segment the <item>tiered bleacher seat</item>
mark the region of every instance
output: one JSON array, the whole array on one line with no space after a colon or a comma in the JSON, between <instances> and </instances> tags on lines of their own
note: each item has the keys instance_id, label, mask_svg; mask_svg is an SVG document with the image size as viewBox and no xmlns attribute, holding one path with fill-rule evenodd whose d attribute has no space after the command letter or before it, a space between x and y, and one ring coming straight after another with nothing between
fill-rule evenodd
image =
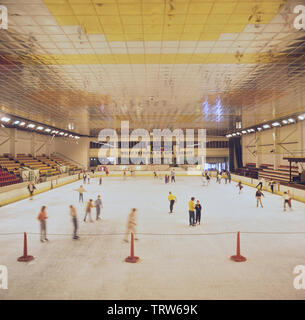
<instances>
[{"instance_id":1,"label":"tiered bleacher seat","mask_svg":"<svg viewBox=\"0 0 305 320\"><path fill-rule=\"evenodd\" d=\"M236 174L252 178L257 179L258 177L258 168L256 168L256 164L254 163L247 163L245 167L239 168L238 167L235 171Z\"/></svg>"},{"instance_id":2,"label":"tiered bleacher seat","mask_svg":"<svg viewBox=\"0 0 305 320\"><path fill-rule=\"evenodd\" d=\"M8 185L15 184L20 182L20 178L15 176L16 175L12 174L5 170L1 169L0 170L0 187L6 186Z\"/></svg>"},{"instance_id":3,"label":"tiered bleacher seat","mask_svg":"<svg viewBox=\"0 0 305 320\"><path fill-rule=\"evenodd\" d=\"M49 158L45 155L41 155L43 156L37 156L36 159L42 162L42 163L47 165L48 166L49 166L56 170L51 173L53 174L60 174L60 171L58 167L58 163L57 163L53 160Z\"/></svg>"},{"instance_id":4,"label":"tiered bleacher seat","mask_svg":"<svg viewBox=\"0 0 305 320\"><path fill-rule=\"evenodd\" d=\"M20 176L20 163L16 162L11 156L7 154L8 155L0 156L0 167L4 169L7 169L8 172L12 173L17 176Z\"/></svg>"},{"instance_id":5,"label":"tiered bleacher seat","mask_svg":"<svg viewBox=\"0 0 305 320\"><path fill-rule=\"evenodd\" d=\"M263 178L268 180L272 179L281 182L289 182L290 180L289 170L289 166L282 165L281 164L277 170L274 170L274 166L269 164L264 164L260 166L259 177L259 178ZM298 176L298 169L295 165L292 168L292 177L294 177Z\"/></svg>"},{"instance_id":6,"label":"tiered bleacher seat","mask_svg":"<svg viewBox=\"0 0 305 320\"><path fill-rule=\"evenodd\" d=\"M75 170L80 170L77 166L70 162L61 158L56 155L51 155L50 159L51 158L54 161L61 165L68 166L69 166L70 170L77 171Z\"/></svg>"},{"instance_id":7,"label":"tiered bleacher seat","mask_svg":"<svg viewBox=\"0 0 305 320\"><path fill-rule=\"evenodd\" d=\"M17 155L16 160L22 165L31 169L39 169L40 173L41 176L48 175L53 175L57 174L58 170L58 169L44 163L37 159L32 157L32 155L18 154Z\"/></svg>"}]
</instances>

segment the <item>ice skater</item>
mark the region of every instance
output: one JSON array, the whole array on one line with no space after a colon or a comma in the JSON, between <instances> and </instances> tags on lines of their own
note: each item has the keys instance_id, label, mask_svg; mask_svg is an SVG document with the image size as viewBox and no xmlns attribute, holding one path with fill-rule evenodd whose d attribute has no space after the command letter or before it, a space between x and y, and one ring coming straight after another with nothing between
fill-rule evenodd
<instances>
[{"instance_id":1,"label":"ice skater","mask_svg":"<svg viewBox=\"0 0 305 320\"><path fill-rule=\"evenodd\" d=\"M274 180L271 180L269 183L271 189L272 195L274 192L274 185L276 184Z\"/></svg>"},{"instance_id":2,"label":"ice skater","mask_svg":"<svg viewBox=\"0 0 305 320\"><path fill-rule=\"evenodd\" d=\"M262 190L263 188L263 183L264 181L262 177L259 181L259 182L256 187L257 189Z\"/></svg>"},{"instance_id":3,"label":"ice skater","mask_svg":"<svg viewBox=\"0 0 305 320\"><path fill-rule=\"evenodd\" d=\"M46 226L46 219L48 218L47 215L46 210L46 206L42 206L39 214L38 215L37 219L39 220L40 224L40 241L43 242L48 241L47 237Z\"/></svg>"},{"instance_id":4,"label":"ice skater","mask_svg":"<svg viewBox=\"0 0 305 320\"><path fill-rule=\"evenodd\" d=\"M171 172L171 183L173 183L174 182L175 184L175 173L174 168Z\"/></svg>"},{"instance_id":5,"label":"ice skater","mask_svg":"<svg viewBox=\"0 0 305 320\"><path fill-rule=\"evenodd\" d=\"M195 205L194 201L195 199L196 198L192 197L188 204L189 208L189 226L195 226Z\"/></svg>"},{"instance_id":6,"label":"ice skater","mask_svg":"<svg viewBox=\"0 0 305 320\"><path fill-rule=\"evenodd\" d=\"M93 205L93 201L91 198L87 203L85 213L84 222L86 222L87 215L89 216L90 222L93 222L91 215L91 210L94 206Z\"/></svg>"},{"instance_id":7,"label":"ice skater","mask_svg":"<svg viewBox=\"0 0 305 320\"><path fill-rule=\"evenodd\" d=\"M221 183L222 176L220 172L217 174L217 181L220 185Z\"/></svg>"},{"instance_id":8,"label":"ice skater","mask_svg":"<svg viewBox=\"0 0 305 320\"><path fill-rule=\"evenodd\" d=\"M87 178L88 184L90 184L90 181L91 177L90 173L88 173Z\"/></svg>"},{"instance_id":9,"label":"ice skater","mask_svg":"<svg viewBox=\"0 0 305 320\"><path fill-rule=\"evenodd\" d=\"M200 203L198 199L196 202L195 208L196 212L195 223L196 224L200 225L201 219L201 212L202 208Z\"/></svg>"},{"instance_id":10,"label":"ice skater","mask_svg":"<svg viewBox=\"0 0 305 320\"><path fill-rule=\"evenodd\" d=\"M123 180L126 180L126 170L124 170L123 173Z\"/></svg>"},{"instance_id":11,"label":"ice skater","mask_svg":"<svg viewBox=\"0 0 305 320\"><path fill-rule=\"evenodd\" d=\"M96 201L95 200L96 214L96 220L101 220L100 215L101 209L103 208L102 199L101 201L101 197L99 194Z\"/></svg>"},{"instance_id":12,"label":"ice skater","mask_svg":"<svg viewBox=\"0 0 305 320\"><path fill-rule=\"evenodd\" d=\"M83 174L83 184L87 184L86 183L87 176L85 172Z\"/></svg>"},{"instance_id":13,"label":"ice skater","mask_svg":"<svg viewBox=\"0 0 305 320\"><path fill-rule=\"evenodd\" d=\"M70 205L70 214L72 218L73 228L73 239L79 239L79 236L77 234L78 228L78 224L77 213L75 207L72 205Z\"/></svg>"},{"instance_id":14,"label":"ice skater","mask_svg":"<svg viewBox=\"0 0 305 320\"><path fill-rule=\"evenodd\" d=\"M27 187L30 195L30 200L33 200L33 197L34 191L36 188L33 182L32 181L30 182L29 183Z\"/></svg>"},{"instance_id":15,"label":"ice skater","mask_svg":"<svg viewBox=\"0 0 305 320\"><path fill-rule=\"evenodd\" d=\"M153 174L154 175L154 179L158 179L158 177L156 171L154 171Z\"/></svg>"},{"instance_id":16,"label":"ice skater","mask_svg":"<svg viewBox=\"0 0 305 320\"><path fill-rule=\"evenodd\" d=\"M176 200L176 196L174 196L170 191L169 194L168 199L170 203L170 212L168 213L173 213L174 203L175 205Z\"/></svg>"},{"instance_id":17,"label":"ice skater","mask_svg":"<svg viewBox=\"0 0 305 320\"><path fill-rule=\"evenodd\" d=\"M257 205L256 207L260 206L259 205L260 203L260 205L263 209L262 201L261 197L263 196L264 198L264 195L260 189L259 188L256 192L255 196L256 196L257 201Z\"/></svg>"},{"instance_id":18,"label":"ice skater","mask_svg":"<svg viewBox=\"0 0 305 320\"><path fill-rule=\"evenodd\" d=\"M99 185L102 185L102 175L99 179Z\"/></svg>"},{"instance_id":19,"label":"ice skater","mask_svg":"<svg viewBox=\"0 0 305 320\"><path fill-rule=\"evenodd\" d=\"M240 180L237 185L235 186L239 188L239 194L243 193L242 192L243 186L242 187L242 183Z\"/></svg>"},{"instance_id":20,"label":"ice skater","mask_svg":"<svg viewBox=\"0 0 305 320\"><path fill-rule=\"evenodd\" d=\"M227 172L229 183L231 183L231 175L230 171Z\"/></svg>"},{"instance_id":21,"label":"ice skater","mask_svg":"<svg viewBox=\"0 0 305 320\"><path fill-rule=\"evenodd\" d=\"M284 206L283 207L284 211L286 211L286 205L287 203L290 209L291 212L292 209L291 204L291 200L290 195L286 192L284 192L283 197L284 202Z\"/></svg>"},{"instance_id":22,"label":"ice skater","mask_svg":"<svg viewBox=\"0 0 305 320\"><path fill-rule=\"evenodd\" d=\"M82 185L81 184L80 188L74 190L78 192L79 192L79 202L83 202L82 203L84 202L83 195L85 191L86 193L86 190L84 189Z\"/></svg>"},{"instance_id":23,"label":"ice skater","mask_svg":"<svg viewBox=\"0 0 305 320\"><path fill-rule=\"evenodd\" d=\"M127 220L126 231L124 241L127 242L128 242L128 240L130 233L133 233L135 238L133 239L138 240L138 239L136 236L137 217L137 210L136 208L132 208Z\"/></svg>"}]
</instances>

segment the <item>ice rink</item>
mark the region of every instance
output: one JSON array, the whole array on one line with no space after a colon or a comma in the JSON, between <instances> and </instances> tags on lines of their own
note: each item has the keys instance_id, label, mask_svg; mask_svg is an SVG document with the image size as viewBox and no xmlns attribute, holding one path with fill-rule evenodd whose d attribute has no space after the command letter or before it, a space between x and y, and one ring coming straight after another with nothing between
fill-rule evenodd
<instances>
[{"instance_id":1,"label":"ice rink","mask_svg":"<svg viewBox=\"0 0 305 320\"><path fill-rule=\"evenodd\" d=\"M282 212L282 197L265 192L264 208L256 208L255 189L246 186L240 196L235 183L217 185L214 179L208 187L204 187L200 177L177 177L176 183L165 185L163 180L144 178L104 178L102 186L98 185L97 179L93 179L90 185L85 185L85 200L101 195L104 207L101 221L83 223L84 207L78 203L78 193L73 190L82 185L80 181L37 195L32 202L28 199L0 208L0 264L8 267L8 290L0 290L0 299L305 299L305 291L294 289L293 281L296 276L293 272L294 266L305 265L305 233L295 234L241 234L241 254L247 258L247 262L237 263L230 260L230 256L236 253L236 231L247 232L305 232L305 204L293 200L293 211ZM136 265L123 262L130 252L130 244L123 242L127 215L132 207L138 208L138 223L139 241L135 241L135 253L141 260ZM199 199L203 207L201 226L192 227L188 225L188 202L191 196ZM46 205L49 218L47 224L49 243L40 243L37 215L42 205ZM72 225L69 213L69 204L76 204L80 226L80 240L72 240ZM23 231L28 232L28 253L35 256L35 260L28 263L16 262L23 251ZM174 214L170 215L167 197L170 190L178 199L174 209ZM223 232L225 234L205 235L199 234ZM21 233L8 235L4 233Z\"/></svg>"}]
</instances>

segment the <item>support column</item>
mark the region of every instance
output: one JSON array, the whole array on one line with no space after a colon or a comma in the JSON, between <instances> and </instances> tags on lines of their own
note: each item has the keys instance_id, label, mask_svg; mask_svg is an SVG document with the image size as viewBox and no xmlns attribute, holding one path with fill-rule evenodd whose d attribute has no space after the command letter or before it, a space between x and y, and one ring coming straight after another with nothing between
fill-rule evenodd
<instances>
[{"instance_id":1,"label":"support column","mask_svg":"<svg viewBox=\"0 0 305 320\"><path fill-rule=\"evenodd\" d=\"M13 128L11 129L10 130L10 153L15 159L16 155L16 135L17 129Z\"/></svg>"},{"instance_id":2,"label":"support column","mask_svg":"<svg viewBox=\"0 0 305 320\"><path fill-rule=\"evenodd\" d=\"M280 163L280 147L278 143L280 142L279 139L279 132L280 128L274 128L273 131L272 136L273 134L273 150L274 150L273 154L273 158L274 170L278 170Z\"/></svg>"},{"instance_id":3,"label":"support column","mask_svg":"<svg viewBox=\"0 0 305 320\"><path fill-rule=\"evenodd\" d=\"M35 133L32 133L31 138L31 153L33 157L36 157L36 152L35 148L36 142L36 137Z\"/></svg>"},{"instance_id":4,"label":"support column","mask_svg":"<svg viewBox=\"0 0 305 320\"><path fill-rule=\"evenodd\" d=\"M260 145L261 143L261 135L258 131L258 133L256 133L256 143L255 141L256 148L256 167L259 168L262 163L262 152L261 148L262 149Z\"/></svg>"}]
</instances>

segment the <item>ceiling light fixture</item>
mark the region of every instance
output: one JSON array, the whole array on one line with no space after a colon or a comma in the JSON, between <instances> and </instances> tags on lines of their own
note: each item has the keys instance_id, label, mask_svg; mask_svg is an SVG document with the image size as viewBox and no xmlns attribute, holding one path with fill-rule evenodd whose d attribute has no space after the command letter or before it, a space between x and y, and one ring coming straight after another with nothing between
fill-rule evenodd
<instances>
[{"instance_id":1,"label":"ceiling light fixture","mask_svg":"<svg viewBox=\"0 0 305 320\"><path fill-rule=\"evenodd\" d=\"M266 129L270 128L270 125L266 124L262 126L264 127L262 128Z\"/></svg>"},{"instance_id":2,"label":"ceiling light fixture","mask_svg":"<svg viewBox=\"0 0 305 320\"><path fill-rule=\"evenodd\" d=\"M276 127L280 126L280 123L279 122L276 122L272 123L273 128L274 127Z\"/></svg>"},{"instance_id":3,"label":"ceiling light fixture","mask_svg":"<svg viewBox=\"0 0 305 320\"><path fill-rule=\"evenodd\" d=\"M31 128L35 128L36 125L34 124L29 124L28 127Z\"/></svg>"},{"instance_id":4,"label":"ceiling light fixture","mask_svg":"<svg viewBox=\"0 0 305 320\"><path fill-rule=\"evenodd\" d=\"M2 117L1 120L3 122L8 123L11 119L7 117Z\"/></svg>"}]
</instances>

